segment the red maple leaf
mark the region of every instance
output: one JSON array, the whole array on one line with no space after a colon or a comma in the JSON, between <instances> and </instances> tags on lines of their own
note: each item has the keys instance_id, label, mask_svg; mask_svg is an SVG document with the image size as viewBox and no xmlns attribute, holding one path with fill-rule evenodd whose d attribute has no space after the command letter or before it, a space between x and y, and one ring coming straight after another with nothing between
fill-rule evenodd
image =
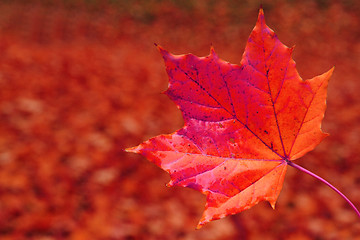
<instances>
[{"instance_id":1,"label":"red maple leaf","mask_svg":"<svg viewBox=\"0 0 360 240\"><path fill-rule=\"evenodd\" d=\"M170 174L171 178L169 186L178 186L189 187L200 191L207 196L205 210L198 226L199 227L210 221L248 209L263 200L268 201L273 208L281 190L288 164L315 176L292 162L314 148L328 135L320 130L326 106L327 85L333 69L321 75L305 81L301 79L295 67L295 62L291 57L293 49L282 44L274 33L265 23L263 11L260 10L257 22L248 40L240 66L220 60L212 47L209 56L198 57L191 54L181 55L173 55L162 48L158 47L164 59L169 79L169 88L165 93L179 106L184 118L185 126L173 134L157 136L127 151L140 153Z\"/></svg>"}]
</instances>

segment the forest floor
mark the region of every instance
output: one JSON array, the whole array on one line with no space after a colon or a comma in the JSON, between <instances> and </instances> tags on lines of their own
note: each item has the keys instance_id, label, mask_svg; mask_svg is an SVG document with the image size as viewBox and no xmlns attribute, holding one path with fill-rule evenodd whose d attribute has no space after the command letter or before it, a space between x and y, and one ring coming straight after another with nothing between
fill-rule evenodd
<instances>
[{"instance_id":1,"label":"forest floor","mask_svg":"<svg viewBox=\"0 0 360 240\"><path fill-rule=\"evenodd\" d=\"M239 63L248 37L256 21L260 3L256 1L164 1L64 1L4 1L0 2L0 239L7 240L35 239L39 240L66 239L76 240L149 239L219 240L232 239L310 239L360 239L360 219L344 200L328 187L315 179L294 169L289 169L275 211L265 201L249 210L208 224L198 231L194 229L204 210L205 196L190 189L164 186L170 179L166 173L139 155L123 152L124 148L134 146L151 137L164 133L170 133L182 127L183 122L180 111L162 92L167 88L168 81L162 58L153 44L157 43L175 54L191 53L206 57L212 44L221 58L232 63ZM356 1L271 0L262 2L267 24L275 31L282 42L289 46L296 45L294 56L300 75L305 79L321 74L335 66L335 71L329 85L327 108L322 129L331 134L319 146L296 162L331 182L350 198L356 206L360 207L360 23L360 4Z\"/></svg>"}]
</instances>

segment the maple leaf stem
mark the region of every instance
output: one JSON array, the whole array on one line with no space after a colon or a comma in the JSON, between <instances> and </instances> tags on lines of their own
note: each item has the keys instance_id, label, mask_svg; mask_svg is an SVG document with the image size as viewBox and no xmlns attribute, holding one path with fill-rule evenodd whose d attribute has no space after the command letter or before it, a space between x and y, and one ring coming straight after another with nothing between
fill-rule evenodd
<instances>
[{"instance_id":1,"label":"maple leaf stem","mask_svg":"<svg viewBox=\"0 0 360 240\"><path fill-rule=\"evenodd\" d=\"M344 199L348 202L348 203L353 209L357 214L360 218L360 213L359 211L351 201L339 190L327 181L321 177L310 171L290 161L287 161L288 165L289 165L312 176L317 179L324 183L336 192Z\"/></svg>"}]
</instances>

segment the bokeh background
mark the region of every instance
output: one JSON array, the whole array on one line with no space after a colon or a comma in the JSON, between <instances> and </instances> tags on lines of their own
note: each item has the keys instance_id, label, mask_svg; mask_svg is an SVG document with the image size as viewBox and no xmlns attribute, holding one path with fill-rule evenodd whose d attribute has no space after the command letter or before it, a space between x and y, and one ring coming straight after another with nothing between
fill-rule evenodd
<instances>
[{"instance_id":1,"label":"bokeh background","mask_svg":"<svg viewBox=\"0 0 360 240\"><path fill-rule=\"evenodd\" d=\"M0 2L0 239L74 240L191 239L217 240L234 239L360 239L360 220L344 200L328 187L315 179L294 169L289 169L275 211L265 201L249 210L208 224L200 230L194 229L204 209L205 197L201 193L185 188L166 188L169 175L139 155L123 152L124 148L136 145L153 136L163 133L170 133L182 127L183 121L179 109L161 92L167 89L167 77L162 59L152 43L158 43L176 55L191 52L199 56L208 55L211 43L221 58L233 63L239 63L248 37L256 22L259 6L263 6L267 23L287 46L296 45L294 56L299 72L304 79L323 73L335 65L335 71L329 86L328 103L323 129L331 134L314 150L295 162L331 181L360 208L360 3L355 0L310 0L216 1L156 0L118 1L110 0L4 1Z\"/></svg>"}]
</instances>

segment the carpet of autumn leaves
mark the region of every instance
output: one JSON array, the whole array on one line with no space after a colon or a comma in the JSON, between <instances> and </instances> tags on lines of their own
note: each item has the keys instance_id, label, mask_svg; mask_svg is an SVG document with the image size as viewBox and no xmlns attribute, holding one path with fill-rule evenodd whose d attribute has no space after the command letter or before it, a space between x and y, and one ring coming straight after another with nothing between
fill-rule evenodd
<instances>
[{"instance_id":1,"label":"carpet of autumn leaves","mask_svg":"<svg viewBox=\"0 0 360 240\"><path fill-rule=\"evenodd\" d=\"M153 43L158 43L172 52L180 54L190 52L200 56L208 55L211 43L221 58L234 63L239 63L248 36L255 24L260 1L177 1L154 0L122 1L0 1L0 239L47 239L99 240L122 239L309 239L360 239L360 222L357 216L340 196L313 178L294 169L289 169L275 211L266 203L262 203L245 212L208 224L200 230L194 230L203 210L205 199L203 195L190 189L165 187L169 179L167 174L140 156L123 152L124 148L136 145L153 136L163 133L170 133L180 128L183 123L179 109L161 92L167 89L167 78L163 62ZM314 150L296 162L330 181L360 207L360 32L360 4L355 0L262 1L267 23L289 47L296 44L294 56L299 71L304 79L323 73L335 65L335 71L329 85L328 107L322 129L332 134Z\"/></svg>"}]
</instances>

